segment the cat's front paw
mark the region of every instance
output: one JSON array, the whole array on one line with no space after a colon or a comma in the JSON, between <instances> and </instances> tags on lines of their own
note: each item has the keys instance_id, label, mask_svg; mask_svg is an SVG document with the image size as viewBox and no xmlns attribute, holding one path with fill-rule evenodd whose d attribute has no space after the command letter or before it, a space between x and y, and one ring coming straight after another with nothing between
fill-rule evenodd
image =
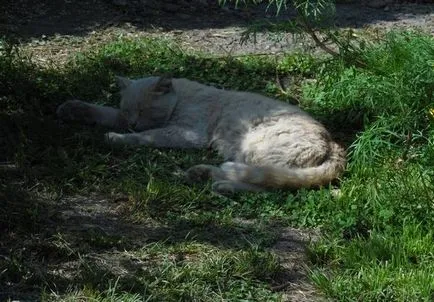
<instances>
[{"instance_id":1,"label":"cat's front paw","mask_svg":"<svg viewBox=\"0 0 434 302\"><path fill-rule=\"evenodd\" d=\"M118 133L113 132L109 132L104 135L104 139L107 144L118 144L122 143L122 141L123 135Z\"/></svg>"},{"instance_id":2,"label":"cat's front paw","mask_svg":"<svg viewBox=\"0 0 434 302\"><path fill-rule=\"evenodd\" d=\"M212 184L212 191L213 191L221 195L227 196L236 193L236 188L232 182L223 180L224 181L217 181Z\"/></svg>"},{"instance_id":3,"label":"cat's front paw","mask_svg":"<svg viewBox=\"0 0 434 302\"><path fill-rule=\"evenodd\" d=\"M83 122L89 124L93 122L93 109L89 105L84 102L77 100L69 100L60 105L56 110L56 114L58 118L64 121L68 121Z\"/></svg>"}]
</instances>

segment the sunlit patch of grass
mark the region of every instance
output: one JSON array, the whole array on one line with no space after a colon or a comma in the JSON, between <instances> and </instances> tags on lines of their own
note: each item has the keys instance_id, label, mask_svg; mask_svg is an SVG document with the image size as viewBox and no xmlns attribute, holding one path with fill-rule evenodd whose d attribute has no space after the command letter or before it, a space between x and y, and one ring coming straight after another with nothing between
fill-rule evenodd
<instances>
[{"instance_id":1,"label":"sunlit patch of grass","mask_svg":"<svg viewBox=\"0 0 434 302\"><path fill-rule=\"evenodd\" d=\"M390 33L385 42L366 50L362 55L367 65L363 68L359 68L337 65L332 69L325 68L317 83L306 87L306 94L314 111L318 110L329 116L346 112L363 120L363 127L350 147L348 173L349 177L341 183L340 197L321 210L325 213L336 213L322 219L324 226L332 236L313 248L312 258L319 268L313 271L313 279L320 288L330 296L339 300L390 301L429 300L433 298L432 257L434 252L432 231L434 224L432 214L434 210L433 163L433 124L429 117L429 109L433 106L434 70L430 64L434 53L434 40L430 37L415 33Z\"/></svg>"}]
</instances>

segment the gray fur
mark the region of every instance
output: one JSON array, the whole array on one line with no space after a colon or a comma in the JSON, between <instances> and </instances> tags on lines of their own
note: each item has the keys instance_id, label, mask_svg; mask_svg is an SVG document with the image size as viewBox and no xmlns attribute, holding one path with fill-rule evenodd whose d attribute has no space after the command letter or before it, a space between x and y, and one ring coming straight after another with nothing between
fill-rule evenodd
<instances>
[{"instance_id":1,"label":"gray fur","mask_svg":"<svg viewBox=\"0 0 434 302\"><path fill-rule=\"evenodd\" d=\"M120 109L99 106L79 101L69 101L58 107L57 114L61 119L122 129L132 128L137 132L124 134L113 132L106 133L106 140L111 143L173 148L204 148L211 147L217 150L227 162L220 167L201 165L190 168L186 173L188 180L195 182L211 176L214 182L213 189L222 193L230 193L238 191L258 191L269 188L295 188L325 185L342 174L346 163L344 150L332 140L329 133L321 124L299 108L255 93L222 90L185 79L151 77L134 80L118 77L122 97Z\"/></svg>"}]
</instances>

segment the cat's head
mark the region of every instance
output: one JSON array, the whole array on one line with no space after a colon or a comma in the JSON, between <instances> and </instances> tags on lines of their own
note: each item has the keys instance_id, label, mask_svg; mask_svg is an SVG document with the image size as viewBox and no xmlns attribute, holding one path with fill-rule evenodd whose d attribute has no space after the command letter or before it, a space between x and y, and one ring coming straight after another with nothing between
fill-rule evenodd
<instances>
[{"instance_id":1,"label":"cat's head","mask_svg":"<svg viewBox=\"0 0 434 302\"><path fill-rule=\"evenodd\" d=\"M136 131L141 131L152 128L161 127L169 120L177 102L177 97L172 85L172 79L169 77L158 77L154 76L137 79L133 79L117 76L116 79L121 90L121 97L120 108L123 115L127 118L129 126Z\"/></svg>"}]
</instances>

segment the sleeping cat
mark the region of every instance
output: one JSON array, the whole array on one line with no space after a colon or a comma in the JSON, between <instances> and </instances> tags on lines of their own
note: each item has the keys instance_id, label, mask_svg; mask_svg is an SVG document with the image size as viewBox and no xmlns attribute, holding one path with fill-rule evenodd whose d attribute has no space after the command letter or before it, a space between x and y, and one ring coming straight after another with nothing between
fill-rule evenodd
<instances>
[{"instance_id":1,"label":"sleeping cat","mask_svg":"<svg viewBox=\"0 0 434 302\"><path fill-rule=\"evenodd\" d=\"M118 144L141 145L164 148L215 148L226 160L220 167L203 164L194 166L186 171L186 176L189 181L196 182L212 178L214 191L225 194L241 191L258 191L274 188L288 188L315 187L327 184L341 175L345 169L346 159L345 151L333 140L324 126L298 107L254 93L222 90L182 78L148 77L134 80L122 77L117 77L121 92L120 109L97 105L77 100L68 101L59 106L57 110L58 117L65 121L75 121L86 124L95 124L121 130L134 129L134 133L108 132L105 139L110 143Z\"/></svg>"}]
</instances>

